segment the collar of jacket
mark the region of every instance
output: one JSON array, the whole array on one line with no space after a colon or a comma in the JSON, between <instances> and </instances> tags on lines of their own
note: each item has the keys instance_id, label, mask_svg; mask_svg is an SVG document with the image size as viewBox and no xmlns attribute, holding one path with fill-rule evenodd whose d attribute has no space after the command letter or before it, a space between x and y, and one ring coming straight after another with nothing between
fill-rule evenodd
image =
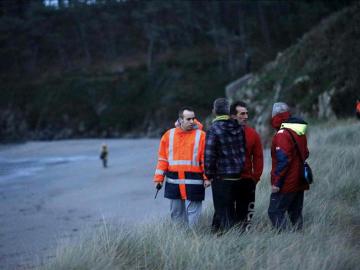
<instances>
[{"instance_id":1,"label":"collar of jacket","mask_svg":"<svg viewBox=\"0 0 360 270\"><path fill-rule=\"evenodd\" d=\"M189 133L194 132L192 131L199 129L197 128L193 127L195 128L189 130L185 130L180 127L174 128L179 131L177 132L185 133Z\"/></svg>"},{"instance_id":2,"label":"collar of jacket","mask_svg":"<svg viewBox=\"0 0 360 270\"><path fill-rule=\"evenodd\" d=\"M212 122L224 120L229 120L230 118L230 116L226 115L220 115L219 117L218 115L215 119L214 118Z\"/></svg>"},{"instance_id":3,"label":"collar of jacket","mask_svg":"<svg viewBox=\"0 0 360 270\"><path fill-rule=\"evenodd\" d=\"M306 124L298 123L283 123L280 128L280 129L287 128L285 129L290 129L297 133L299 135L305 135L307 129L307 125Z\"/></svg>"}]
</instances>

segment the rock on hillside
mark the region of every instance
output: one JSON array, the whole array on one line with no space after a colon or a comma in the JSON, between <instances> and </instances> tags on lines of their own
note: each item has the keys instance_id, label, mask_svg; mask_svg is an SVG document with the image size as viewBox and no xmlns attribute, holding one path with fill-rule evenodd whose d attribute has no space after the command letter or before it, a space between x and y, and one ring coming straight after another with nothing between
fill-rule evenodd
<instances>
[{"instance_id":1,"label":"rock on hillside","mask_svg":"<svg viewBox=\"0 0 360 270\"><path fill-rule=\"evenodd\" d=\"M279 53L274 61L268 64L257 74L249 74L230 84L226 87L226 96L232 100L243 100L249 104L254 115L253 123L265 138L269 133L269 122L272 103L280 100L286 102L294 108L294 112L302 115L306 118L316 118L325 119L352 116L354 112L356 98L360 98L360 4L357 3L330 16L306 34L294 45L283 52Z\"/></svg>"}]
</instances>

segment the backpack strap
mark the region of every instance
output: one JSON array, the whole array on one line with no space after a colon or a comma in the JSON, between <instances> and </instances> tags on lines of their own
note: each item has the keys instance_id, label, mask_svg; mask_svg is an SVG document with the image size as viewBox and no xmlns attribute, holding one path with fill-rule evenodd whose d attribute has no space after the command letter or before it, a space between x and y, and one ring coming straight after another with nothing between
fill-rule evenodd
<instances>
[{"instance_id":1,"label":"backpack strap","mask_svg":"<svg viewBox=\"0 0 360 270\"><path fill-rule=\"evenodd\" d=\"M288 135L289 133L291 137L296 149L297 149L297 151L300 157L302 162L304 163L304 158L303 158L299 148L298 144L295 139L291 132L287 129L286 128L282 128L288 132Z\"/></svg>"}]
</instances>

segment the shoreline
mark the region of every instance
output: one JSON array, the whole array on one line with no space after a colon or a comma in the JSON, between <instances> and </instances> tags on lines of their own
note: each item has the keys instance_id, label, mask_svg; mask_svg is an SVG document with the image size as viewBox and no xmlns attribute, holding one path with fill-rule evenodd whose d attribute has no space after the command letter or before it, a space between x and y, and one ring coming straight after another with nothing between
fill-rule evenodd
<instances>
[{"instance_id":1,"label":"shoreline","mask_svg":"<svg viewBox=\"0 0 360 270\"><path fill-rule=\"evenodd\" d=\"M93 157L88 159L77 159L66 162L50 165L30 175L0 181L0 258L3 269L27 269L35 267L45 255L49 259L56 251L57 242L64 240L71 239L79 236L84 230L93 229L107 221L118 224L132 224L146 222L157 217L165 217L168 213L168 201L163 198L163 191L160 192L158 198L154 200L154 188L152 179L156 164L159 139L145 139L100 139L45 141L40 142L34 141L18 144L14 144L10 147L0 148L0 155L10 160L18 160L22 159L41 160L48 158L70 158L76 156ZM109 148L109 168L103 169L98 156L101 144L105 142Z\"/></svg>"}]
</instances>

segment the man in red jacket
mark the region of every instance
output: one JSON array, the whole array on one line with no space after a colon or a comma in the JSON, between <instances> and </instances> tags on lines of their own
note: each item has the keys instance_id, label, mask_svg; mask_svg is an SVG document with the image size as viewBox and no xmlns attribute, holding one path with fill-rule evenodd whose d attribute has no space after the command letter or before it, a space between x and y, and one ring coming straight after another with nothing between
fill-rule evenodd
<instances>
[{"instance_id":1,"label":"man in red jacket","mask_svg":"<svg viewBox=\"0 0 360 270\"><path fill-rule=\"evenodd\" d=\"M245 158L245 164L241 174L241 179L236 181L233 197L234 199L234 210L235 222L242 227L243 230L249 230L252 217L254 212L255 200L255 193L256 185L260 179L263 169L263 150L259 134L254 129L247 125L248 115L247 104L241 101L237 101L232 104L230 110L231 117L237 120L240 124L244 126L246 147Z\"/></svg>"},{"instance_id":2,"label":"man in red jacket","mask_svg":"<svg viewBox=\"0 0 360 270\"><path fill-rule=\"evenodd\" d=\"M286 229L285 214L287 212L291 222L297 230L302 229L303 223L302 214L304 195L304 190L308 190L309 186L302 178L303 166L303 162L309 155L307 144L307 139L305 134L307 126L306 122L299 118L291 117L290 111L288 105L282 102L278 102L273 105L271 125L277 131L272 140L271 153L272 162L271 179L271 186L272 190L268 212L268 214L274 228L281 230Z\"/></svg>"},{"instance_id":3,"label":"man in red jacket","mask_svg":"<svg viewBox=\"0 0 360 270\"><path fill-rule=\"evenodd\" d=\"M356 102L356 115L359 120L360 120L360 100L359 98Z\"/></svg>"}]
</instances>

